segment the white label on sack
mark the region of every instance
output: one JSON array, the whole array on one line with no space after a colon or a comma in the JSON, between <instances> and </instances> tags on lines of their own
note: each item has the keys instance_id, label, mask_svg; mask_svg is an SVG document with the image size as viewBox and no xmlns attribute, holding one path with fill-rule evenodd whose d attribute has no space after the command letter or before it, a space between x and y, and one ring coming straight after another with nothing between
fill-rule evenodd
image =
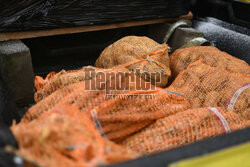
<instances>
[{"instance_id":1,"label":"white label on sack","mask_svg":"<svg viewBox=\"0 0 250 167\"><path fill-rule=\"evenodd\" d=\"M229 104L228 105L228 109L232 111L237 100L241 93L245 90L250 87L250 84L248 84L244 86L237 90L233 96Z\"/></svg>"},{"instance_id":2,"label":"white label on sack","mask_svg":"<svg viewBox=\"0 0 250 167\"><path fill-rule=\"evenodd\" d=\"M227 121L224 117L217 109L218 108L207 108L214 113L219 119L223 126L226 132L226 133L230 133L231 131Z\"/></svg>"}]
</instances>

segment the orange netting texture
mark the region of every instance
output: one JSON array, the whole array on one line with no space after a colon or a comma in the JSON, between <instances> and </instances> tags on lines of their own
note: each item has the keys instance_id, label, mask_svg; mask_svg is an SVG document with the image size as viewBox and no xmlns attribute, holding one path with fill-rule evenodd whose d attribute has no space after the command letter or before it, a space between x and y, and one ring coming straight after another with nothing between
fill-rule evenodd
<instances>
[{"instance_id":1,"label":"orange netting texture","mask_svg":"<svg viewBox=\"0 0 250 167\"><path fill-rule=\"evenodd\" d=\"M185 99L179 95L173 94L168 92L162 89L158 88L154 91L147 91L143 92L133 91L126 93L130 96L134 95L140 97L140 95L152 95L155 99L146 99L142 98L134 99L115 99L109 100L94 108L97 114L97 118L105 130L104 131L107 135L108 138L115 141L119 140L120 141L124 139L129 135L139 130L153 122L155 120L183 111L189 107L189 103ZM118 122L122 126L121 128L115 127Z\"/></svg>"},{"instance_id":2,"label":"orange netting texture","mask_svg":"<svg viewBox=\"0 0 250 167\"><path fill-rule=\"evenodd\" d=\"M141 129L149 124L154 120L180 112L187 109L189 107L189 103L180 95L174 94L166 90L160 88L156 88L156 90L140 91L130 91L122 93L123 98L115 99L105 97L105 93L100 91L86 91L83 85L85 83L76 83L80 86L73 91L72 93L67 94L67 92L60 94L56 92L52 94L29 109L23 118L21 123L27 123L38 118L43 113L50 112L55 108L59 106L73 106L84 112L90 113L97 121L101 123L103 129L103 133L105 133L109 139L116 140L122 140L127 136ZM66 94L63 98L59 98Z\"/></svg>"},{"instance_id":3,"label":"orange netting texture","mask_svg":"<svg viewBox=\"0 0 250 167\"><path fill-rule=\"evenodd\" d=\"M48 76L44 79L38 76L35 77L35 84L37 91L34 96L35 101L37 102L43 99L57 90L66 86L76 83L86 80L89 80L95 78L97 73L100 72L105 72L105 70L103 69L96 68L91 66L87 66L85 67L84 67L80 70L74 70L68 71L62 70L61 72L57 73L53 72L47 75Z\"/></svg>"},{"instance_id":4,"label":"orange netting texture","mask_svg":"<svg viewBox=\"0 0 250 167\"><path fill-rule=\"evenodd\" d=\"M19 144L21 155L33 159L39 164L50 167L63 166L74 166L78 167L99 166L123 161L135 158L144 154L149 154L177 147L207 138L230 132L250 126L250 88L249 65L213 47L194 47L177 50L171 57L170 65L176 77L172 84L165 89L152 85L152 80L157 81L161 78L160 82L154 85L165 86L171 74L169 67L168 47L165 43L161 45L148 38L130 36L121 39L105 49L96 62L96 66L104 69L88 66L79 70L52 72L44 79L38 76L35 77L36 92L34 97L37 103L28 110L18 125L13 125L11 128ZM160 71L160 76L152 76L147 74Z\"/></svg>"},{"instance_id":5,"label":"orange netting texture","mask_svg":"<svg viewBox=\"0 0 250 167\"><path fill-rule=\"evenodd\" d=\"M49 79L45 79L46 83L43 85L43 89L40 89L35 95L36 97L39 93L40 99L37 104L30 108L25 115L23 119L25 121L33 120L43 113L54 107L57 103L64 103L73 104L77 100L83 103L81 107L88 106L93 106L97 103L101 103L104 98L106 93L111 94L128 92L128 91L137 89L139 85L147 85L147 90L151 89L155 89L153 85L144 83L144 80L140 79L132 73L128 73L127 74L128 70L124 68L113 69L105 70L105 69L92 72L86 76L93 75L93 79L85 80L80 80L72 82L72 78L74 77L81 72L72 72L70 73L66 72L63 74L60 73L55 75ZM80 78L84 78L85 74L77 75ZM125 74L120 77L115 76L119 73ZM116 89L119 84L122 89L118 90ZM37 82L41 82L40 78Z\"/></svg>"},{"instance_id":6,"label":"orange netting texture","mask_svg":"<svg viewBox=\"0 0 250 167\"><path fill-rule=\"evenodd\" d=\"M200 59L203 59L203 63L204 63L210 66L215 67L221 68L230 72L235 73L240 73L246 75L250 75L250 68L248 64L244 61L232 56L225 52L223 52L216 48L211 46L196 46L192 47L181 49L176 50L170 57L170 64L172 75L175 77L182 71L186 69L190 63L194 62Z\"/></svg>"},{"instance_id":7,"label":"orange netting texture","mask_svg":"<svg viewBox=\"0 0 250 167\"><path fill-rule=\"evenodd\" d=\"M61 167L87 167L98 166L127 160L138 157L139 155L108 140L108 139L101 136L95 126L90 116L74 107L66 106L62 106L54 109L47 113L45 113L35 121L27 124L22 123L12 126L11 128L19 144L21 154L34 160L42 166Z\"/></svg>"},{"instance_id":8,"label":"orange netting texture","mask_svg":"<svg viewBox=\"0 0 250 167\"><path fill-rule=\"evenodd\" d=\"M249 104L250 94L250 77L242 74L236 73L231 73L227 71L220 68L213 67L203 64L201 60L199 60L189 65L188 68L180 73L168 89L182 93L186 99L190 102L192 108L206 107L210 107L223 106L235 112L245 114L249 116L250 108Z\"/></svg>"},{"instance_id":9,"label":"orange netting texture","mask_svg":"<svg viewBox=\"0 0 250 167\"><path fill-rule=\"evenodd\" d=\"M223 108L198 108L194 109L190 109L164 118L159 119L149 126L137 133L129 137L120 143L121 145L140 153L150 154L177 147L210 137L211 137L226 133L249 126L250 125L250 121L243 118L236 113L227 110Z\"/></svg>"},{"instance_id":10,"label":"orange netting texture","mask_svg":"<svg viewBox=\"0 0 250 167\"><path fill-rule=\"evenodd\" d=\"M146 81L150 81L157 86L163 87L167 85L168 79L171 75L171 72L169 66L169 57L168 53L169 47L165 44L159 44L153 40L147 37L127 36L117 41L105 49L101 54L97 60L95 64L96 67L105 68L111 68L115 66L124 64L128 63L127 67L128 69L136 71L136 69L139 69L140 73L145 73L144 77ZM153 77L146 74L147 73L152 74L157 72L158 73L157 77Z\"/></svg>"}]
</instances>

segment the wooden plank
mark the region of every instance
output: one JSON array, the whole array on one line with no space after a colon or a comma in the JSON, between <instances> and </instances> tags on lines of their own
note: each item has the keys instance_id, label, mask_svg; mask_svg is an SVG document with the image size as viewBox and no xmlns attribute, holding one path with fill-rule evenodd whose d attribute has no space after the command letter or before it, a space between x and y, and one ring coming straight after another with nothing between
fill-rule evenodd
<instances>
[{"instance_id":1,"label":"wooden plank","mask_svg":"<svg viewBox=\"0 0 250 167\"><path fill-rule=\"evenodd\" d=\"M100 25L86 26L82 26L66 28L61 28L44 30L30 31L18 32L14 32L0 33L0 41L5 41L10 40L21 39L34 38L39 37L50 36L68 34L78 33L85 32L102 30L120 28L145 25L153 24L176 21L182 19L192 19L193 17L192 13L190 12L186 15L182 16L178 18L170 18L158 19L141 21L137 21L118 23L114 24Z\"/></svg>"}]
</instances>

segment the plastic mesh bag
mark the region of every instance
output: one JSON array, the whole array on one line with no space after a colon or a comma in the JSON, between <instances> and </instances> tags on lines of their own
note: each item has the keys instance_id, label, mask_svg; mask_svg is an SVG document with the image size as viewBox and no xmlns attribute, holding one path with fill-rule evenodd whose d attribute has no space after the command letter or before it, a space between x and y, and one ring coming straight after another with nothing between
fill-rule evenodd
<instances>
[{"instance_id":1,"label":"plastic mesh bag","mask_svg":"<svg viewBox=\"0 0 250 167\"><path fill-rule=\"evenodd\" d=\"M211 137L226 133L247 127L250 125L250 121L245 119L238 114L234 112L227 110L223 108L198 108L194 109L191 109L181 112L175 114L164 118L159 119L154 123L143 129L139 132L125 139L124 141L120 142L121 145L140 153L149 154L158 152L174 148L200 140Z\"/></svg>"},{"instance_id":2,"label":"plastic mesh bag","mask_svg":"<svg viewBox=\"0 0 250 167\"><path fill-rule=\"evenodd\" d=\"M94 119L97 126L101 125L100 133L107 136L110 139L115 141L122 140L128 136L138 131L151 123L155 120L187 109L189 104L182 95L170 91L155 87L148 82L146 82L132 73L126 73L120 80L115 77L109 77L105 82L109 87L102 86L100 89L88 90L86 82L89 82L91 88L101 77L97 76L91 80L80 81L58 89L29 109L24 116L21 123L27 123L37 119L43 113L49 112L59 106L74 106L83 112L90 113ZM119 83L123 84L124 90L119 90L115 89L115 85L119 85ZM124 72L122 67L121 70L115 69L113 73L119 72ZM127 79L130 79L134 77L134 82L129 82L126 84ZM142 84L146 87L143 88ZM140 84L138 88L138 83Z\"/></svg>"},{"instance_id":3,"label":"plastic mesh bag","mask_svg":"<svg viewBox=\"0 0 250 167\"><path fill-rule=\"evenodd\" d=\"M35 105L28 110L23 119L23 121L27 121L32 120L38 117L42 113L47 111L52 108L61 101L69 104L73 103L77 98L79 102L82 102L82 108L84 104L87 106L89 105L93 107L96 103L100 103L105 97L106 93L110 94L123 93L131 90L140 89L154 89L154 86L149 83L145 83L145 81L137 77L132 73L128 73L128 70L124 68L118 68L114 69L106 69L100 70L91 74L96 76L89 80L83 80L72 83L72 79L77 75L73 73L66 72L67 76L60 74L59 77L55 77L50 80L47 80L47 82L43 88L49 88L47 89L41 89L37 92L35 96L40 94L41 100ZM78 75L79 78L84 78L85 73L80 76ZM118 73L122 74L117 77ZM64 84L61 83L63 79ZM121 86L118 89L117 86ZM141 86L144 85L144 87Z\"/></svg>"},{"instance_id":4,"label":"plastic mesh bag","mask_svg":"<svg viewBox=\"0 0 250 167\"><path fill-rule=\"evenodd\" d=\"M123 139L129 135L138 131L151 123L155 120L187 109L189 107L189 103L180 95L168 91L160 88L156 88L156 90L140 91L135 90L133 91L121 92L117 91L116 93L122 93L118 95L122 98L106 98L105 92L99 91L86 91L84 87L80 86L71 93L70 93L59 100L53 97L56 92L52 94L29 109L25 115L22 120L23 123L27 123L38 118L43 113L50 112L55 108L59 106L73 106L77 108L83 112L89 113L94 118L95 122L98 127L100 126L100 133L106 135L110 139L115 141ZM56 103L51 104L52 100L58 100ZM81 82L76 84L82 84ZM60 97L62 96L56 94ZM117 96L117 94L113 95Z\"/></svg>"},{"instance_id":5,"label":"plastic mesh bag","mask_svg":"<svg viewBox=\"0 0 250 167\"><path fill-rule=\"evenodd\" d=\"M154 91L147 91L143 92L133 91L127 93L126 95L138 97L143 94L148 96L151 95L155 98L149 99L141 98L121 99L115 99L104 101L101 105L97 106L89 112L96 111L96 120L99 121L103 129L104 134L110 139L114 141L120 141L124 139L131 134L136 132L150 124L155 120L162 118L166 116L172 115L185 110L189 107L189 104L182 96L170 93L163 89L158 88Z\"/></svg>"},{"instance_id":6,"label":"plastic mesh bag","mask_svg":"<svg viewBox=\"0 0 250 167\"><path fill-rule=\"evenodd\" d=\"M240 73L246 75L250 75L250 66L244 61L232 56L225 52L223 52L216 48L211 46L195 46L193 47L192 47L181 49L176 50L170 57L170 65L173 77L176 77L179 73L187 68L189 64L198 60L201 59L203 60L203 63L213 67L217 67L228 71L234 73Z\"/></svg>"},{"instance_id":7,"label":"plastic mesh bag","mask_svg":"<svg viewBox=\"0 0 250 167\"><path fill-rule=\"evenodd\" d=\"M53 72L49 73L45 79L43 79L39 76L36 76L35 79L35 84L37 91L34 96L35 101L37 102L43 99L52 93L61 88L72 84L80 82L85 80L94 79L92 78L96 77L96 73L103 71L104 72L105 71L104 69L100 69L90 66L86 66L79 70L73 70L67 71L63 70L57 73Z\"/></svg>"},{"instance_id":8,"label":"plastic mesh bag","mask_svg":"<svg viewBox=\"0 0 250 167\"><path fill-rule=\"evenodd\" d=\"M35 121L26 124L22 123L12 126L11 129L19 144L19 151L23 156L31 158L44 166L49 166L53 167L58 166L84 166L90 166L88 167L104 165L123 161L135 158L139 155L108 140L108 139L101 136L95 126L90 116L71 106L60 106L47 113L45 113Z\"/></svg>"},{"instance_id":9,"label":"plastic mesh bag","mask_svg":"<svg viewBox=\"0 0 250 167\"><path fill-rule=\"evenodd\" d=\"M136 71L138 68L140 73L144 73L143 76L147 82L148 81L157 86L164 87L167 83L171 73L169 66L169 58L168 51L169 47L165 44L159 44L151 39L146 37L128 36L117 41L105 49L101 54L97 60L95 64L96 67L105 68L111 68L118 65L125 65L128 69ZM157 73L157 77L153 77L147 74L152 74Z\"/></svg>"},{"instance_id":10,"label":"plastic mesh bag","mask_svg":"<svg viewBox=\"0 0 250 167\"><path fill-rule=\"evenodd\" d=\"M181 72L174 81L169 88L171 90L176 91L184 95L184 96L190 103L192 108L224 106L233 111L244 114L249 118L250 112L249 100L250 98L250 77L237 73L231 73L227 71L220 68L211 67L205 64L203 64L201 60L199 60L189 65L187 69Z\"/></svg>"}]
</instances>

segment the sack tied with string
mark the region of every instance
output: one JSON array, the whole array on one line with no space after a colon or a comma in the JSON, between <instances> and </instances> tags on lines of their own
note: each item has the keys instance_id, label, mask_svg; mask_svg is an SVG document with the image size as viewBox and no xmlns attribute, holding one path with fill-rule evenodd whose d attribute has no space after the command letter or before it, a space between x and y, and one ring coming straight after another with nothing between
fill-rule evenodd
<instances>
[{"instance_id":1,"label":"sack tied with string","mask_svg":"<svg viewBox=\"0 0 250 167\"><path fill-rule=\"evenodd\" d=\"M113 99L104 101L101 105L97 105L97 106L90 110L90 112L95 119L99 124L102 129L101 131L112 141L121 141L130 135L134 133L147 126L156 120L168 116L173 115L179 112L181 112L189 108L189 104L182 96L170 91L165 90L158 87L155 91L131 91L125 94L124 94L135 98L121 99ZM93 110L95 114L93 116Z\"/></svg>"},{"instance_id":2,"label":"sack tied with string","mask_svg":"<svg viewBox=\"0 0 250 167\"><path fill-rule=\"evenodd\" d=\"M239 73L231 73L226 70L220 69L222 68L211 67L208 65L202 63L202 59L189 65L186 70L182 71L173 82L168 89L181 93L190 102L191 108L224 106L228 108L228 109L242 114L246 117L250 118L250 107L249 103L250 95L250 77Z\"/></svg>"},{"instance_id":3,"label":"sack tied with string","mask_svg":"<svg viewBox=\"0 0 250 167\"><path fill-rule=\"evenodd\" d=\"M212 137L240 129L250 126L250 120L246 120L241 115L221 107L215 108L201 108L189 109L185 111L176 113L176 114L156 120L156 121L147 127L143 129L137 133L127 138L121 142L119 144L132 150L139 153L146 154L150 154L159 152L182 146L188 144L207 138Z\"/></svg>"},{"instance_id":4,"label":"sack tied with string","mask_svg":"<svg viewBox=\"0 0 250 167\"><path fill-rule=\"evenodd\" d=\"M42 113L47 111L52 108L61 101L61 103L66 102L69 104L74 103L76 99L81 103L82 108L85 106L92 106L99 103L105 99L107 95L114 95L128 92L134 90L155 90L155 86L154 86L149 83L138 77L133 73L129 72L126 68L117 68L113 69L106 69L100 70L94 74L93 79L79 81L73 84L71 81L72 76L69 75L65 76L62 73L61 77L57 77L51 81L50 80L45 84L49 87L54 89L44 89L39 91L38 93L43 95L43 99L29 109L23 117L22 121L30 121L37 118ZM62 84L62 82L57 82L62 80L63 77L64 83L68 84ZM75 77L75 73L66 73L71 74ZM54 80L59 79L56 81Z\"/></svg>"},{"instance_id":5,"label":"sack tied with string","mask_svg":"<svg viewBox=\"0 0 250 167\"><path fill-rule=\"evenodd\" d=\"M20 123L11 127L13 133L19 144L19 151L22 156L33 160L42 166L55 167L55 166L66 167L70 166L75 167L92 167L126 161L138 157L138 154L126 148L124 148L112 142L106 138L101 136L95 126L90 116L76 108L71 106L60 106L42 115L37 119L29 123Z\"/></svg>"},{"instance_id":6,"label":"sack tied with string","mask_svg":"<svg viewBox=\"0 0 250 167\"><path fill-rule=\"evenodd\" d=\"M62 98L61 99L59 94L55 94L59 97L53 97L55 93L46 98L35 105L28 110L21 122L23 123L27 123L35 121L38 118L44 113L50 112L55 108L59 106L73 106L79 109L80 111L88 113L92 116L95 121L96 125L101 125L100 132L106 136L113 141L122 140L128 136L138 131L151 123L155 120L185 110L189 107L189 103L185 99L184 97L178 94L174 94L174 92L168 91L160 88L156 88L156 90L152 90L138 91L137 90L124 92L115 92L120 94L121 98L106 98L106 94L101 91L86 91L83 86L80 86L70 93ZM53 98L58 101L52 104Z\"/></svg>"},{"instance_id":7,"label":"sack tied with string","mask_svg":"<svg viewBox=\"0 0 250 167\"><path fill-rule=\"evenodd\" d=\"M27 111L22 120L22 123L28 123L37 119L44 113L49 112L59 106L74 106L83 112L87 112L93 115L93 109L96 113L93 117L98 122L100 122L103 130L101 130L108 138L114 141L122 140L131 134L135 133L155 120L187 109L189 104L182 95L170 91L155 87L148 82L146 82L132 73L127 73L122 78L121 83L125 85L124 87L130 86L124 91L114 89L115 86L119 84L119 78L115 77L110 78L105 82L111 86L112 94L107 94L106 90L86 90L86 83L95 84L100 78L98 76L88 81L87 80L72 84L59 89L33 106ZM126 85L126 80L130 77L135 77L134 82L130 82ZM138 81L142 85L147 85L146 88L138 87Z\"/></svg>"},{"instance_id":8,"label":"sack tied with string","mask_svg":"<svg viewBox=\"0 0 250 167\"><path fill-rule=\"evenodd\" d=\"M171 72L169 66L169 57L168 53L169 49L168 45L164 44L159 44L153 40L147 37L127 36L117 41L108 47L104 50L96 61L95 66L101 68L111 68L115 66L122 65L130 70L138 72L143 74L143 78L147 81L149 81L153 84L160 87L164 87L167 83L168 79L171 75Z\"/></svg>"},{"instance_id":9,"label":"sack tied with string","mask_svg":"<svg viewBox=\"0 0 250 167\"><path fill-rule=\"evenodd\" d=\"M250 75L250 67L246 62L228 54L228 53L221 51L215 47L211 46L195 46L191 47L182 49L177 49L170 57L170 66L173 78L174 77L176 77L179 73L187 68L189 64L190 64L200 59L202 59L204 64L206 64L210 66L220 68L228 71L234 73L240 73L246 75Z\"/></svg>"}]
</instances>

